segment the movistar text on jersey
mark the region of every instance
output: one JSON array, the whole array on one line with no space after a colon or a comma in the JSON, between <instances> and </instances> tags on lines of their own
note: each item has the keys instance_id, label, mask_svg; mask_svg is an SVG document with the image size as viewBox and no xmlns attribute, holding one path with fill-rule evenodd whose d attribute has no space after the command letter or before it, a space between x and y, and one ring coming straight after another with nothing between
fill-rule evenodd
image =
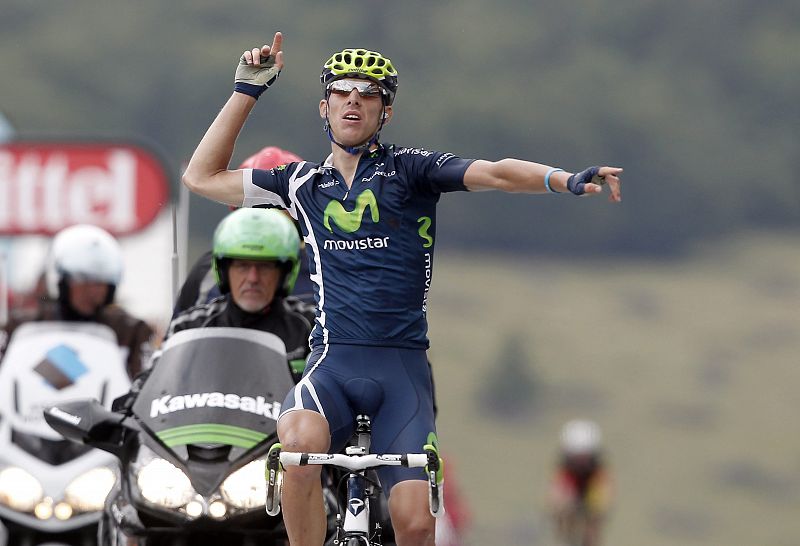
<instances>
[{"instance_id":1,"label":"movistar text on jersey","mask_svg":"<svg viewBox=\"0 0 800 546\"><path fill-rule=\"evenodd\" d=\"M174 396L168 395L152 400L150 416L152 418L182 410L206 407L217 407L247 412L277 420L281 407L281 402L268 402L263 396L251 397L231 393L225 394L218 392L202 393L179 395Z\"/></svg>"},{"instance_id":2,"label":"movistar text on jersey","mask_svg":"<svg viewBox=\"0 0 800 546\"><path fill-rule=\"evenodd\" d=\"M361 239L351 240L324 240L324 250L361 250L387 248L389 244L389 236L385 237L369 237Z\"/></svg>"}]
</instances>

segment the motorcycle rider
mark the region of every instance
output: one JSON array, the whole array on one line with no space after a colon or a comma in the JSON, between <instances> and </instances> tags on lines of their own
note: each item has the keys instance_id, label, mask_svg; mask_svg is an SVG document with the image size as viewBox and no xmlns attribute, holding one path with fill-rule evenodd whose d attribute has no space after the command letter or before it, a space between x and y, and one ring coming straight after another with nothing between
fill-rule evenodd
<instances>
[{"instance_id":1,"label":"motorcycle rider","mask_svg":"<svg viewBox=\"0 0 800 546\"><path fill-rule=\"evenodd\" d=\"M301 371L304 366L306 357L309 352L308 339L313 323L314 308L290 296L299 272L300 239L293 222L282 212L271 209L239 209L232 212L221 221L213 235L212 268L222 295L209 303L194 306L179 314L171 321L164 340L179 331L191 328L220 326L250 328L274 333L285 342L288 360Z\"/></svg>"},{"instance_id":2,"label":"motorcycle rider","mask_svg":"<svg viewBox=\"0 0 800 546\"><path fill-rule=\"evenodd\" d=\"M145 322L131 315L119 306L113 304L115 293L123 275L123 260L121 248L115 238L103 229L93 225L79 224L61 230L53 239L46 274L48 297L41 300L36 310L13 313L8 323L0 333L0 363L14 331L23 323L35 321L95 322L109 326L115 333L125 361L128 375L132 378L140 373L152 352L153 329Z\"/></svg>"},{"instance_id":3,"label":"motorcycle rider","mask_svg":"<svg viewBox=\"0 0 800 546\"><path fill-rule=\"evenodd\" d=\"M297 381L304 370L306 357L310 351L307 340L313 325L314 308L295 297L289 297L298 274L300 241L294 223L285 215L275 209L236 209L228 214L218 225L214 232L211 256L213 273L222 295L207 303L195 305L176 315L170 323L163 341L182 330L207 327L235 327L255 329L275 334L285 343L289 368ZM130 392L114 401L112 407L113 411L129 411L151 371L157 364L160 352L154 353L152 365L136 378Z\"/></svg>"},{"instance_id":4,"label":"motorcycle rider","mask_svg":"<svg viewBox=\"0 0 800 546\"><path fill-rule=\"evenodd\" d=\"M173 315L173 319L179 314L193 306L207 303L221 295L212 268L212 252L209 250L200 257L191 268L177 298ZM243 161L239 168L249 168L270 169L293 162L299 162L303 160L292 152L273 146L268 146L263 148ZM304 266L305 260L300 260L301 270L294 289L302 294L311 294L310 283L307 270ZM301 298L309 303L313 302L313 296Z\"/></svg>"},{"instance_id":5,"label":"motorcycle rider","mask_svg":"<svg viewBox=\"0 0 800 546\"><path fill-rule=\"evenodd\" d=\"M276 210L250 208L233 210L215 228L210 256L210 270L220 295L207 303L196 304L176 314L168 326L164 338L164 342L180 331L199 328L226 327L253 329L274 334L282 340L287 352L287 365L296 381L304 369L306 356L309 352L308 339L313 324L314 308L289 295L292 291L299 271L300 238L293 222L286 214ZM160 351L156 351L149 369L137 377L130 391L113 402L112 410L127 413L131 411L150 374L159 368ZM192 290L198 295L199 282Z\"/></svg>"}]
</instances>

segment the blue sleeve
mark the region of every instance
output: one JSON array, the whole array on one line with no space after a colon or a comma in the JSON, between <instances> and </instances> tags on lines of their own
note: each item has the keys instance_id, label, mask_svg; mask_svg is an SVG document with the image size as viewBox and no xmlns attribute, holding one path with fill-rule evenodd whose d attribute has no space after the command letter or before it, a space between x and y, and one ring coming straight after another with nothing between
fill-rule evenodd
<instances>
[{"instance_id":1,"label":"blue sleeve","mask_svg":"<svg viewBox=\"0 0 800 546\"><path fill-rule=\"evenodd\" d=\"M464 175L467 169L474 159L463 159L452 154L413 148L400 148L394 152L396 160L404 164L412 186L421 193L436 194L457 191L468 191L464 183Z\"/></svg>"},{"instance_id":2,"label":"blue sleeve","mask_svg":"<svg viewBox=\"0 0 800 546\"><path fill-rule=\"evenodd\" d=\"M268 170L254 169L245 169L243 184L244 196L243 207L277 207L285 209L289 209L291 205L289 194L289 174L299 167L299 163L292 163Z\"/></svg>"}]
</instances>

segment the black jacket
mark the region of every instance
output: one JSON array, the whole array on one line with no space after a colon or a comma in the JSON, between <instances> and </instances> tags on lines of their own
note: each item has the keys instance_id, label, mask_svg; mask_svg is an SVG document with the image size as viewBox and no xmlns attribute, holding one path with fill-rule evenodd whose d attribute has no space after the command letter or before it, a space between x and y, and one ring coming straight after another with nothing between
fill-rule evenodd
<instances>
[{"instance_id":1,"label":"black jacket","mask_svg":"<svg viewBox=\"0 0 800 546\"><path fill-rule=\"evenodd\" d=\"M287 352L287 364L297 382L302 374L293 372L290 362L298 360L304 362L310 351L308 340L314 322L314 307L292 297L277 299L263 312L250 313L239 308L228 294L217 298L208 303L194 306L180 313L171 321L164 337L164 341L179 331L198 328L215 327L229 327L253 329L268 332L276 335L284 342ZM129 411L151 370L157 365L160 351L154 354L150 367L136 378L129 393L114 400L112 407L113 411Z\"/></svg>"},{"instance_id":2,"label":"black jacket","mask_svg":"<svg viewBox=\"0 0 800 546\"><path fill-rule=\"evenodd\" d=\"M232 327L253 329L273 333L283 340L287 351L287 359L291 361L306 358L309 352L308 338L314 323L314 307L294 297L288 297L274 300L265 312L253 313L246 312L237 306L228 294L215 299L208 303L194 306L178 314L170 323L164 338L165 341L176 332L188 329L206 327Z\"/></svg>"}]
</instances>

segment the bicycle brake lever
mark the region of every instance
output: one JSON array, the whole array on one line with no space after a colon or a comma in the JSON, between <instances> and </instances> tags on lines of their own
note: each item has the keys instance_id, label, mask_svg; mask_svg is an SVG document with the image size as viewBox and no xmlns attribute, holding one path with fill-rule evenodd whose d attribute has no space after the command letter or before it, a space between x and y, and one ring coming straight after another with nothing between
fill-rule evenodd
<instances>
[{"instance_id":1,"label":"bicycle brake lever","mask_svg":"<svg viewBox=\"0 0 800 546\"><path fill-rule=\"evenodd\" d=\"M281 470L280 455L282 446L278 442L271 447L267 457L267 462L265 470L265 478L267 482L267 492L265 505L266 511L270 516L277 516L280 512L280 500L282 479L281 478Z\"/></svg>"},{"instance_id":2,"label":"bicycle brake lever","mask_svg":"<svg viewBox=\"0 0 800 546\"><path fill-rule=\"evenodd\" d=\"M432 449L425 449L428 457L428 463L425 469L428 475L429 495L429 506L431 514L435 517L439 517L444 514L443 493L438 480L438 475L440 468L440 459L436 450Z\"/></svg>"}]
</instances>

